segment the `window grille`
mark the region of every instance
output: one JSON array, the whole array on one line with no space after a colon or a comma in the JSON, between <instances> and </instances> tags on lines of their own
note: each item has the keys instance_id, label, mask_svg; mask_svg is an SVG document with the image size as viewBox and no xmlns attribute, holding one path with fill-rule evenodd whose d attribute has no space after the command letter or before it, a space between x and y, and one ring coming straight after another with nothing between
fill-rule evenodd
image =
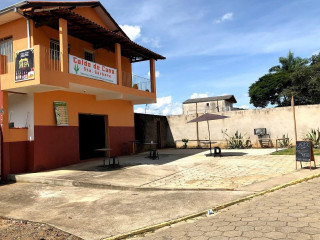
<instances>
[{"instance_id":1,"label":"window grille","mask_svg":"<svg viewBox=\"0 0 320 240\"><path fill-rule=\"evenodd\" d=\"M59 41L52 39L50 41L50 58L56 60L60 60L60 46Z\"/></svg>"},{"instance_id":2,"label":"window grille","mask_svg":"<svg viewBox=\"0 0 320 240\"><path fill-rule=\"evenodd\" d=\"M95 62L95 57L93 52L85 50L84 54L85 60L93 62Z\"/></svg>"},{"instance_id":3,"label":"window grille","mask_svg":"<svg viewBox=\"0 0 320 240\"><path fill-rule=\"evenodd\" d=\"M60 45L59 41L54 39L50 39L50 58L56 60L60 61ZM70 53L70 44L68 44L68 53Z\"/></svg>"},{"instance_id":4,"label":"window grille","mask_svg":"<svg viewBox=\"0 0 320 240\"><path fill-rule=\"evenodd\" d=\"M0 54L3 55L7 56L7 60L8 62L12 62L13 60L13 43L12 38L8 38L0 40Z\"/></svg>"}]
</instances>

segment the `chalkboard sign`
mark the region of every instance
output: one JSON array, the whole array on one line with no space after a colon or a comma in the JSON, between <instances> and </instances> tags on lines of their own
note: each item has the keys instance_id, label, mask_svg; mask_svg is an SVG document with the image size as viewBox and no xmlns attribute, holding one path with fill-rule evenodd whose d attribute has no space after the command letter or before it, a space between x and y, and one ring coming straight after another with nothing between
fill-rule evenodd
<instances>
[{"instance_id":1,"label":"chalkboard sign","mask_svg":"<svg viewBox=\"0 0 320 240\"><path fill-rule=\"evenodd\" d=\"M312 142L310 141L297 141L296 144L296 161L304 162L308 162L313 161L313 157Z\"/></svg>"}]
</instances>

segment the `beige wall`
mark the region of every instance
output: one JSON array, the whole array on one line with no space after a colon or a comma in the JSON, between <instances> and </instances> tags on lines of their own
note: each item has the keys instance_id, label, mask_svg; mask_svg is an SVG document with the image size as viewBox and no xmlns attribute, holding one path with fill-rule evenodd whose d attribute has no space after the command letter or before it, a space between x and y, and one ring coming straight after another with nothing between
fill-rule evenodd
<instances>
[{"instance_id":1,"label":"beige wall","mask_svg":"<svg viewBox=\"0 0 320 240\"><path fill-rule=\"evenodd\" d=\"M259 146L258 141L258 137L254 135L254 128L266 128L268 133L272 139L275 146L275 139L282 136L284 134L288 134L293 143L294 138L293 115L291 107L283 107L279 108L258 109L235 111L231 111L220 113L230 118L219 120L209 121L211 136L211 140L219 140L223 141L225 138L221 131L227 130L228 135L233 135L237 130L249 137L254 146ZM296 106L296 116L298 140L303 139L306 133L312 128L320 128L320 105L307 105L305 106ZM196 117L194 113L191 115L186 115L168 116L168 121L173 137L175 141L185 138L192 140L196 140L196 123L186 123ZM199 139L202 140L208 139L208 131L206 122L201 122L199 125Z\"/></svg>"}]
</instances>

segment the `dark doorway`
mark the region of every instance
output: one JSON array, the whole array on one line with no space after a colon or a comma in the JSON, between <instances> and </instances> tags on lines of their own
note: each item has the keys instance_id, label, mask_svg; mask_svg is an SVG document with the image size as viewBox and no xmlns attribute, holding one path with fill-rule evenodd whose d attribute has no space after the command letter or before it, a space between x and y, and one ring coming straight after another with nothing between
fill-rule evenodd
<instances>
[{"instance_id":1,"label":"dark doorway","mask_svg":"<svg viewBox=\"0 0 320 240\"><path fill-rule=\"evenodd\" d=\"M104 153L95 151L95 149L104 148L106 147L106 117L102 115L83 114L79 114L79 142L80 160L88 159L92 158L103 157Z\"/></svg>"},{"instance_id":2,"label":"dark doorway","mask_svg":"<svg viewBox=\"0 0 320 240\"><path fill-rule=\"evenodd\" d=\"M157 121L157 142L158 144L157 146L160 150L161 146L161 123L158 119Z\"/></svg>"}]
</instances>

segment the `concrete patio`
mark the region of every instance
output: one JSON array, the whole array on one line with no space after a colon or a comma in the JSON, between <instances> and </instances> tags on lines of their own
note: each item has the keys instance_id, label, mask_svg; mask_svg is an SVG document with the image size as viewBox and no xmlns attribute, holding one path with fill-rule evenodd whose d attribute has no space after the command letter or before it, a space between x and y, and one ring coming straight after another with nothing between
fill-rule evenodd
<instances>
[{"instance_id":1,"label":"concrete patio","mask_svg":"<svg viewBox=\"0 0 320 240\"><path fill-rule=\"evenodd\" d=\"M16 175L11 175L9 179L19 182L24 182L43 183L68 186L86 186L103 188L122 189L138 189L142 190L153 189L161 190L176 189L203 189L208 190L217 189L234 190L251 184L287 174L295 171L295 163L294 156L275 156L269 155L275 149L254 149L232 150L223 150L223 157L218 157L208 156L209 151L196 149L164 149L159 151L160 159L153 160L146 157L147 153L123 157L120 157L121 168L103 168L101 159L74 165L50 171L35 173Z\"/></svg>"},{"instance_id":2,"label":"concrete patio","mask_svg":"<svg viewBox=\"0 0 320 240\"><path fill-rule=\"evenodd\" d=\"M122 168L116 169L103 169L101 159L47 172L15 175L10 176L18 183L2 186L0 193L0 215L5 217L20 218L28 220L47 223L85 239L99 239L127 232L209 209L215 206L268 189L272 187L320 172L319 168L311 171L306 168L295 170L295 156L276 156L268 155L273 149L223 150L224 157L215 157L207 156L208 151L188 149L167 149L159 151L160 160L145 159L146 153L120 158Z\"/></svg>"}]
</instances>

